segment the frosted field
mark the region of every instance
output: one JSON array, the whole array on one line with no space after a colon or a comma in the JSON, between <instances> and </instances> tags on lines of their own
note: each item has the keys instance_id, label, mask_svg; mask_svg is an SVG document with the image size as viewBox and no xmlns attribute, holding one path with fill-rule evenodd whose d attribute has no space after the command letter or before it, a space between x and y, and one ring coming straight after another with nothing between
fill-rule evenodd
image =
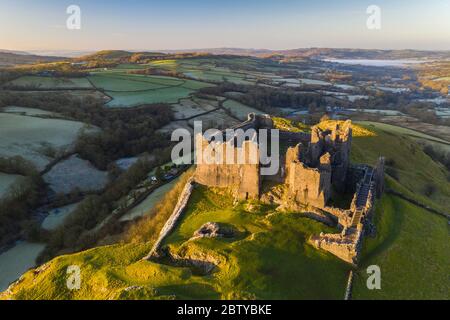
<instances>
[{"instance_id":1,"label":"frosted field","mask_svg":"<svg viewBox=\"0 0 450 320\"><path fill-rule=\"evenodd\" d=\"M63 207L52 209L44 220L41 226L43 228L47 230L53 230L62 225L67 217L75 210L80 202L72 204Z\"/></svg>"},{"instance_id":2,"label":"frosted field","mask_svg":"<svg viewBox=\"0 0 450 320\"><path fill-rule=\"evenodd\" d=\"M388 92L397 93L408 92L411 90L408 88L400 88L390 87L380 86L376 86L376 88L383 91Z\"/></svg>"},{"instance_id":3,"label":"frosted field","mask_svg":"<svg viewBox=\"0 0 450 320\"><path fill-rule=\"evenodd\" d=\"M355 102L356 100L365 99L369 99L370 97L366 95L347 95L348 100L352 102Z\"/></svg>"},{"instance_id":4,"label":"frosted field","mask_svg":"<svg viewBox=\"0 0 450 320\"><path fill-rule=\"evenodd\" d=\"M42 149L46 146L50 146L60 150L69 148L76 139L81 130L86 125L80 122L56 119L46 119L21 115L4 113L0 113L0 157L4 157L21 156L35 164L39 170L43 170L52 159L42 154Z\"/></svg>"},{"instance_id":5,"label":"frosted field","mask_svg":"<svg viewBox=\"0 0 450 320\"><path fill-rule=\"evenodd\" d=\"M188 89L180 87L174 87L172 88L167 88L144 92L128 92L112 93L108 92L108 94L112 96L113 100L106 104L106 106L111 107L131 107L140 105L144 104L161 103L176 103L179 99L187 97L195 91Z\"/></svg>"},{"instance_id":6,"label":"frosted field","mask_svg":"<svg viewBox=\"0 0 450 320\"><path fill-rule=\"evenodd\" d=\"M202 121L203 129L212 128L216 128L218 129L223 128L227 128L234 125L239 124L237 123L241 122L233 118L226 114L224 110L219 110L203 115L197 117L190 120L188 120L188 124L192 127L194 126L194 121Z\"/></svg>"},{"instance_id":7,"label":"frosted field","mask_svg":"<svg viewBox=\"0 0 450 320\"><path fill-rule=\"evenodd\" d=\"M1 112L9 113L13 113L22 115L31 116L59 116L57 115L59 114L48 111L34 108L21 107L13 106L9 106L2 109Z\"/></svg>"},{"instance_id":8,"label":"frosted field","mask_svg":"<svg viewBox=\"0 0 450 320\"><path fill-rule=\"evenodd\" d=\"M79 158L75 154L69 158L56 164L52 169L43 176L45 182L49 184L51 189L57 193L69 193L75 189L78 189L82 191L95 191L103 189L108 181L108 176L107 172L101 171L92 166L90 162Z\"/></svg>"},{"instance_id":9,"label":"frosted field","mask_svg":"<svg viewBox=\"0 0 450 320\"><path fill-rule=\"evenodd\" d=\"M242 120L247 120L248 114L251 113L262 114L263 112L261 111L245 105L237 101L233 100L228 100L223 103L223 107L228 110L235 116L239 119Z\"/></svg>"},{"instance_id":10,"label":"frosted field","mask_svg":"<svg viewBox=\"0 0 450 320\"><path fill-rule=\"evenodd\" d=\"M389 116L395 116L404 115L402 112L394 110L390 110L372 109L347 109L354 112L356 112L361 111L367 113L371 113L384 115Z\"/></svg>"},{"instance_id":11,"label":"frosted field","mask_svg":"<svg viewBox=\"0 0 450 320\"><path fill-rule=\"evenodd\" d=\"M119 219L122 221L127 221L132 220L137 217L146 215L164 196L174 186L178 180L178 177L170 182L160 187L154 191L143 201Z\"/></svg>"},{"instance_id":12,"label":"frosted field","mask_svg":"<svg viewBox=\"0 0 450 320\"><path fill-rule=\"evenodd\" d=\"M10 284L19 278L27 270L35 266L35 261L41 251L45 248L45 244L39 244L24 242L18 242L14 247L0 254L0 292L6 290Z\"/></svg>"},{"instance_id":13,"label":"frosted field","mask_svg":"<svg viewBox=\"0 0 450 320\"><path fill-rule=\"evenodd\" d=\"M1 173L0 171L0 199L6 195L7 195L12 186L22 180L23 176L19 175Z\"/></svg>"},{"instance_id":14,"label":"frosted field","mask_svg":"<svg viewBox=\"0 0 450 320\"><path fill-rule=\"evenodd\" d=\"M450 116L450 109L436 109L436 111L435 112L438 117L447 118L449 118Z\"/></svg>"},{"instance_id":15,"label":"frosted field","mask_svg":"<svg viewBox=\"0 0 450 320\"><path fill-rule=\"evenodd\" d=\"M311 85L316 85L327 86L332 85L331 83L320 80L310 79L298 79L300 80L302 84Z\"/></svg>"},{"instance_id":16,"label":"frosted field","mask_svg":"<svg viewBox=\"0 0 450 320\"><path fill-rule=\"evenodd\" d=\"M218 101L209 100L203 99L181 99L179 103L172 105L172 110L174 111L174 115L175 119L184 119L200 115L201 114L216 109L218 106Z\"/></svg>"},{"instance_id":17,"label":"frosted field","mask_svg":"<svg viewBox=\"0 0 450 320\"><path fill-rule=\"evenodd\" d=\"M8 83L15 86L30 87L34 87L42 89L49 89L56 88L61 89L80 88L84 88L88 89L93 87L86 78L61 78L51 77L29 76L24 76L19 78Z\"/></svg>"},{"instance_id":18,"label":"frosted field","mask_svg":"<svg viewBox=\"0 0 450 320\"><path fill-rule=\"evenodd\" d=\"M332 86L345 90L352 90L356 88L355 86L343 84L335 84Z\"/></svg>"}]
</instances>

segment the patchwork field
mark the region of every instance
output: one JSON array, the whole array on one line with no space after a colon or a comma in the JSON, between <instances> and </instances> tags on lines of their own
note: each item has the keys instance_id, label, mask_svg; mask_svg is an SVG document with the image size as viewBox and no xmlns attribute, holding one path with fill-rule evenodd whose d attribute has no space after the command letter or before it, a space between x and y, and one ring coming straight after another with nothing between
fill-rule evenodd
<instances>
[{"instance_id":1,"label":"patchwork field","mask_svg":"<svg viewBox=\"0 0 450 320\"><path fill-rule=\"evenodd\" d=\"M51 168L52 169L43 176L45 182L49 184L50 188L57 193L69 193L72 191L77 189L81 191L94 191L101 190L108 182L108 173L101 171L92 166L89 161L83 160L74 155L67 159L59 162Z\"/></svg>"},{"instance_id":2,"label":"patchwork field","mask_svg":"<svg viewBox=\"0 0 450 320\"><path fill-rule=\"evenodd\" d=\"M211 86L210 84L189 80L160 76L151 76L109 72L92 74L89 78L96 88L103 90L113 99L106 105L110 107L130 107L148 103L176 103L181 99L187 97L196 90L204 87Z\"/></svg>"},{"instance_id":3,"label":"patchwork field","mask_svg":"<svg viewBox=\"0 0 450 320\"><path fill-rule=\"evenodd\" d=\"M61 78L53 77L31 76L24 76L12 81L7 84L9 85L28 88L49 89L70 89L79 88L88 89L92 88L90 82L85 78Z\"/></svg>"},{"instance_id":4,"label":"patchwork field","mask_svg":"<svg viewBox=\"0 0 450 320\"><path fill-rule=\"evenodd\" d=\"M49 119L6 113L0 113L0 156L4 157L21 156L35 164L38 169L42 170L52 159L46 155L46 150L50 148L55 149L60 151L69 148L76 139L82 129L91 130L86 127L86 125L80 122L57 119Z\"/></svg>"},{"instance_id":5,"label":"patchwork field","mask_svg":"<svg viewBox=\"0 0 450 320\"><path fill-rule=\"evenodd\" d=\"M182 99L176 104L172 104L172 110L174 111L174 115L175 119L186 119L194 117L213 110L218 108L218 101L202 99L191 99L185 98L187 99Z\"/></svg>"},{"instance_id":6,"label":"patchwork field","mask_svg":"<svg viewBox=\"0 0 450 320\"><path fill-rule=\"evenodd\" d=\"M203 128L214 128L218 129L225 128L238 124L240 121L237 120L228 115L224 110L218 110L213 112L193 118L188 121L188 124L193 128L195 121L202 121Z\"/></svg>"},{"instance_id":7,"label":"patchwork field","mask_svg":"<svg viewBox=\"0 0 450 320\"><path fill-rule=\"evenodd\" d=\"M254 108L245 105L237 101L233 100L227 100L223 103L223 107L231 112L232 115L242 121L247 120L247 117L249 113L251 113L262 114L263 112Z\"/></svg>"}]
</instances>

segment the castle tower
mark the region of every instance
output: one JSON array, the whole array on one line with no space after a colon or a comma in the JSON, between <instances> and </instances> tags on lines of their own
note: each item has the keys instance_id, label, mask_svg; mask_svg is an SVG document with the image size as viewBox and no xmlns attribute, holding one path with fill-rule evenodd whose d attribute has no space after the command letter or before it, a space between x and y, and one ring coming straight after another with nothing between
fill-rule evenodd
<instances>
[{"instance_id":1,"label":"castle tower","mask_svg":"<svg viewBox=\"0 0 450 320\"><path fill-rule=\"evenodd\" d=\"M337 124L335 128L332 130L329 143L330 143L329 148L335 150L332 159L332 180L333 186L337 192L345 192L347 174L350 161L350 155L352 139L352 125L350 120L347 120L341 127Z\"/></svg>"}]
</instances>

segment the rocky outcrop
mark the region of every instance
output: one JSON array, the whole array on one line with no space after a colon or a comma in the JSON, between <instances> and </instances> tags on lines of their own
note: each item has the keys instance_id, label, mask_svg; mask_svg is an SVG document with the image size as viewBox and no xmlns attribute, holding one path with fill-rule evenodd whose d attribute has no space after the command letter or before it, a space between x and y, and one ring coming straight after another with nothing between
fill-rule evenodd
<instances>
[{"instance_id":1,"label":"rocky outcrop","mask_svg":"<svg viewBox=\"0 0 450 320\"><path fill-rule=\"evenodd\" d=\"M229 238L233 237L235 235L235 231L231 228L215 222L208 222L203 225L196 231L195 230L193 237L190 239L203 238L212 238L216 237L223 238L221 237Z\"/></svg>"}]
</instances>

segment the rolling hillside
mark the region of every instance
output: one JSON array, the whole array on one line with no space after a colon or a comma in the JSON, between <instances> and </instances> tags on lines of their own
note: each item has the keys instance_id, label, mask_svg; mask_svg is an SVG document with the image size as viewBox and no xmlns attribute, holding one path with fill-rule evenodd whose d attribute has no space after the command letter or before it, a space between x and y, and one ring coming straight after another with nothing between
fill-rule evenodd
<instances>
[{"instance_id":1,"label":"rolling hillside","mask_svg":"<svg viewBox=\"0 0 450 320\"><path fill-rule=\"evenodd\" d=\"M28 272L0 298L5 299L258 299L343 299L348 272L352 267L329 254L313 248L304 241L312 234L330 231L329 227L294 213L288 214L277 213L271 206L245 202L235 205L226 193L198 187L183 218L165 242L178 257L211 261L216 267L212 272L167 262L158 263L141 260L148 252L157 234L174 204L173 200L186 178L165 199L157 214L136 225L131 241L58 257L38 268ZM387 192L376 204L375 222L377 231L375 237L365 239L361 266L357 269L353 294L353 299L449 299L450 286L447 269L450 258L449 227L445 218L415 205ZM447 210L450 199L450 186L446 169L428 157L417 142L401 133L387 131L372 125L365 125L372 135L355 136L353 141L352 158L354 162L374 163L381 153L387 160L387 187L441 211ZM193 232L206 221L217 221L235 229L233 238L189 240ZM382 291L369 291L365 285L366 275L365 266L379 264L382 274ZM71 265L79 265L82 273L81 290L71 291L66 288L66 268ZM428 182L434 185L433 194L426 193L423 188Z\"/></svg>"},{"instance_id":2,"label":"rolling hillside","mask_svg":"<svg viewBox=\"0 0 450 320\"><path fill-rule=\"evenodd\" d=\"M57 57L53 57L34 55L23 52L0 50L0 67L7 67L17 65L38 63L53 62L64 60L67 58Z\"/></svg>"}]
</instances>

